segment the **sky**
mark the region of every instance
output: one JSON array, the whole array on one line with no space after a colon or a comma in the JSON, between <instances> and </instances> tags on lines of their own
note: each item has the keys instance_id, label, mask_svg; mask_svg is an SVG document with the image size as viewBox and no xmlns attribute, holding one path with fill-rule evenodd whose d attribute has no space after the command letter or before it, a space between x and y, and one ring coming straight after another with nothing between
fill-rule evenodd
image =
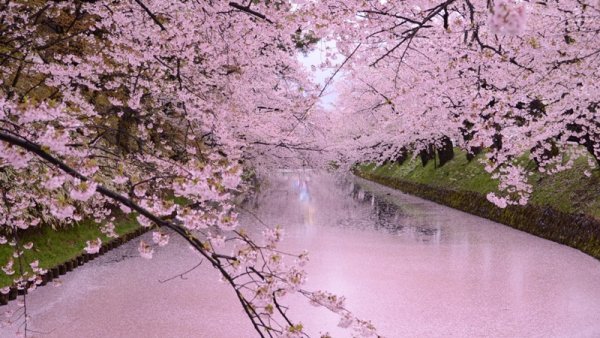
<instances>
[{"instance_id":1,"label":"sky","mask_svg":"<svg viewBox=\"0 0 600 338\"><path fill-rule=\"evenodd\" d=\"M300 53L298 57L301 62L313 76L313 80L322 88L325 84L330 76L334 73L336 67L335 65L329 68L321 68L320 65L325 62L327 49L330 51L335 50L335 43L331 41L319 41L317 44L315 49L305 55ZM342 75L339 71L333 83L331 83L319 102L321 106L327 110L331 110L335 108L334 104L337 100L338 96L335 90L335 80L339 80Z\"/></svg>"}]
</instances>

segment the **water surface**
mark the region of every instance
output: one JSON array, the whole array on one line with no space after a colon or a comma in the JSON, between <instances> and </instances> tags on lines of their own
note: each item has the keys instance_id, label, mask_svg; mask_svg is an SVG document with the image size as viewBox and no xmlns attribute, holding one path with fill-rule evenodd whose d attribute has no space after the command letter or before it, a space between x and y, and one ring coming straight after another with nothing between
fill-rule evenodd
<instances>
[{"instance_id":1,"label":"water surface","mask_svg":"<svg viewBox=\"0 0 600 338\"><path fill-rule=\"evenodd\" d=\"M345 181L321 174L291 172L273 177L245 207L254 214L245 213L242 219L249 229L261 227L254 216L271 225L279 224L286 229L286 237L283 246L287 251L310 250L308 289L324 289L347 296L347 307L361 317L370 319L385 337L600 337L600 262L578 251L487 220L416 198L358 178ZM63 287L42 287L30 295L29 305L33 320L32 328L50 337L256 337L228 285L217 282L217 275L207 264L167 283L162 281L192 268L201 260L182 240L175 239L167 247L159 249L151 261L136 256L136 242L121 247L63 277ZM291 316L300 320L313 336L325 331L342 338L350 334L336 327L336 317L309 305L299 297L291 296L286 302L292 306ZM7 336L13 331L4 329L0 333Z\"/></svg>"}]
</instances>

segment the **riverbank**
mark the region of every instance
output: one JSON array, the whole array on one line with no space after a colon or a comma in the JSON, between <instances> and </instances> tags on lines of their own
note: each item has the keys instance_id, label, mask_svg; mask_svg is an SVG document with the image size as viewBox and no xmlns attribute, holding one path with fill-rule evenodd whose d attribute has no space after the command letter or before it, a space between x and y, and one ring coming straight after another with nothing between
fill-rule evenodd
<instances>
[{"instance_id":1,"label":"riverbank","mask_svg":"<svg viewBox=\"0 0 600 338\"><path fill-rule=\"evenodd\" d=\"M120 214L114 222L115 232L120 236L113 240L101 232L100 226L90 219L82 221L55 229L51 226L33 227L19 233L21 243L33 243L33 248L24 252L27 262L39 260L39 267L49 271L44 277L44 284L99 255L89 255L84 252L86 241L100 238L103 244L100 250L100 255L140 235L150 229L142 227L136 219L136 212L128 215ZM248 169L244 171L243 179L248 188L239 193L234 199L234 203L240 205L250 194L259 190L260 184L255 172ZM13 255L14 247L7 245L0 245L0 266L6 265ZM0 272L0 288L9 286L13 287L15 275L8 275ZM185 199L178 197L173 197L174 202L181 205L189 203ZM6 304L6 297L0 293L0 305ZM15 260L15 271L20 271L19 260ZM31 274L31 268L27 264L23 269ZM14 299L15 292L12 291L10 300Z\"/></svg>"},{"instance_id":2,"label":"riverbank","mask_svg":"<svg viewBox=\"0 0 600 338\"><path fill-rule=\"evenodd\" d=\"M552 176L536 174L529 178L535 188L529 204L525 206L509 206L503 209L498 208L487 200L486 194L495 190L496 182L483 169L482 165L477 160L467 161L465 154L457 151L455 158L441 167L435 167L435 163L431 160L424 168L418 160L407 160L401 164L394 163L381 166L372 164L358 165L354 171L355 175L447 206L498 222L549 240L570 246L600 260L600 192L600 172L595 169L590 177L583 175L584 159L578 160L573 169Z\"/></svg>"},{"instance_id":3,"label":"riverbank","mask_svg":"<svg viewBox=\"0 0 600 338\"><path fill-rule=\"evenodd\" d=\"M75 266L81 265L83 260L93 259L95 255L87 255L83 250L87 240L101 238L103 245L102 253L123 243L140 234L141 227L134 216L120 216L115 222L115 230L120 237L112 240L102 233L98 225L91 221L83 221L56 231L49 226L44 226L26 231L22 234L21 243L32 242L33 246L32 250L27 250L24 254L28 262L38 260L40 268L47 269L50 273L54 270L61 272L66 269L70 270ZM13 247L3 244L0 248L0 265L5 265L12 255ZM3 273L0 276L0 287L11 286L14 278ZM15 266L18 270L18 260ZM25 271L30 271L29 265ZM65 273L59 273L55 278ZM0 303L4 303L1 298Z\"/></svg>"}]
</instances>

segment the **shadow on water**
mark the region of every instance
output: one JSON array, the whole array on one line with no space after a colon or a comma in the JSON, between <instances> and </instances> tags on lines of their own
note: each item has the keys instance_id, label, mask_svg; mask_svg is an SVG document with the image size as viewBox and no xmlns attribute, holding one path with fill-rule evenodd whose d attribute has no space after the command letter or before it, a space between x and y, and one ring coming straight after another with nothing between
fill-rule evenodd
<instances>
[{"instance_id":1,"label":"shadow on water","mask_svg":"<svg viewBox=\"0 0 600 338\"><path fill-rule=\"evenodd\" d=\"M290 171L271 176L264 184L262 191L250 197L243 206L247 209L254 210L263 217L286 226L288 232L315 231L316 227L347 229L381 232L395 236L404 242L413 242L431 244L438 244L442 241L444 222L438 217L433 217L431 207L426 207L398 192L381 190L370 186L368 182L349 176L337 177L310 172L294 172ZM247 220L254 223L252 219Z\"/></svg>"},{"instance_id":2,"label":"shadow on water","mask_svg":"<svg viewBox=\"0 0 600 338\"><path fill-rule=\"evenodd\" d=\"M358 204L369 211L366 215L366 219L346 218L340 218L336 225L343 227L351 227L369 230L382 231L394 235L398 235L417 242L434 243L440 243L442 236L442 227L438 225L429 224L425 218L415 219L414 215L407 210L408 206L391 202L381 195L368 190L353 180L349 179L339 181L338 184L343 191Z\"/></svg>"}]
</instances>

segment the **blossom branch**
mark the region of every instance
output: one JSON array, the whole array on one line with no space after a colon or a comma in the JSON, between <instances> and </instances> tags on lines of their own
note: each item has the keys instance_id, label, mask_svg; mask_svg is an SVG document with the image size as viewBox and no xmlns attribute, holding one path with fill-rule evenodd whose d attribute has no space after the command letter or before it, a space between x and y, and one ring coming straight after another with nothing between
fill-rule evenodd
<instances>
[{"instance_id":1,"label":"blossom branch","mask_svg":"<svg viewBox=\"0 0 600 338\"><path fill-rule=\"evenodd\" d=\"M250 4L247 6L243 6L235 2L229 2L229 6L230 6L244 12L262 19L271 24L273 24L274 23L263 14L253 10L250 8Z\"/></svg>"},{"instance_id":2,"label":"blossom branch","mask_svg":"<svg viewBox=\"0 0 600 338\"><path fill-rule=\"evenodd\" d=\"M152 19L161 29L162 31L166 31L166 29L164 25L163 25L155 14L140 0L134 0Z\"/></svg>"},{"instance_id":3,"label":"blossom branch","mask_svg":"<svg viewBox=\"0 0 600 338\"><path fill-rule=\"evenodd\" d=\"M261 337L264 337L264 333L260 330L261 324L265 325L252 306L237 288L232 276L228 273L218 259L213 258L211 254L204 249L202 242L183 227L164 220L134 202L130 199L100 185L97 185L96 191L102 195L120 203L136 211L153 222L157 225L166 227L174 231L182 237L214 266L229 283L233 288L246 313L251 320L254 327ZM57 167L66 173L85 182L89 179L59 159L44 151L40 146L36 144L0 131L0 140L19 147L32 153Z\"/></svg>"}]
</instances>

